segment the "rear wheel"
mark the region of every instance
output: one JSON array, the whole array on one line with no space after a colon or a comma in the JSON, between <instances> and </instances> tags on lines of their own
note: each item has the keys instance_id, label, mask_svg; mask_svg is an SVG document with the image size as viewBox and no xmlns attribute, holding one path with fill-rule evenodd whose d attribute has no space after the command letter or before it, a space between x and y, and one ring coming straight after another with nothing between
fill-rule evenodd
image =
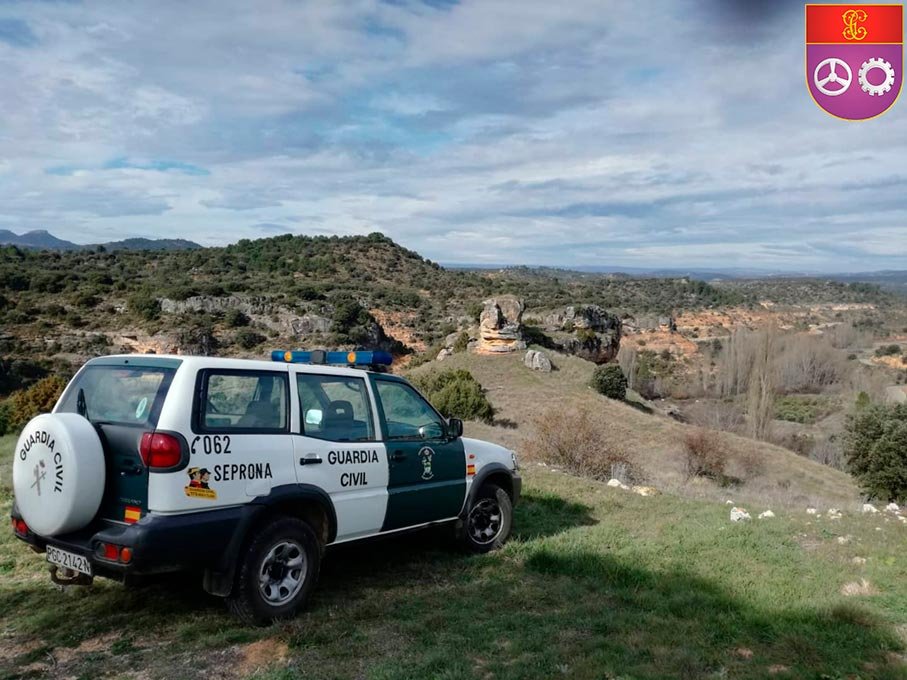
<instances>
[{"instance_id":1,"label":"rear wheel","mask_svg":"<svg viewBox=\"0 0 907 680\"><path fill-rule=\"evenodd\" d=\"M471 502L465 518L458 525L458 537L461 544L468 552L483 553L502 547L510 535L512 527L513 507L509 496L505 490L493 484L485 484L479 490Z\"/></svg>"},{"instance_id":2,"label":"rear wheel","mask_svg":"<svg viewBox=\"0 0 907 680\"><path fill-rule=\"evenodd\" d=\"M294 518L284 517L274 521L257 534L247 547L238 566L237 581L232 593L227 599L229 610L244 621L256 625L266 625L276 620L292 617L304 606L317 580L320 567L320 551L316 534L306 522Z\"/></svg>"}]
</instances>

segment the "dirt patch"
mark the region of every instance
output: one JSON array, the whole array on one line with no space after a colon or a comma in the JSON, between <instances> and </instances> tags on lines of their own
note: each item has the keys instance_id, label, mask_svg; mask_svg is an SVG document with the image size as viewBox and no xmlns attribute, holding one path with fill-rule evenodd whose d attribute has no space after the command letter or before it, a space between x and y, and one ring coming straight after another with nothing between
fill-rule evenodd
<instances>
[{"instance_id":1,"label":"dirt patch","mask_svg":"<svg viewBox=\"0 0 907 680\"><path fill-rule=\"evenodd\" d=\"M121 637L118 633L109 633L84 640L77 647L63 647L55 649L53 653L54 658L57 664L67 664L83 654L106 652L115 641Z\"/></svg>"},{"instance_id":2,"label":"dirt patch","mask_svg":"<svg viewBox=\"0 0 907 680\"><path fill-rule=\"evenodd\" d=\"M237 666L237 673L238 677L244 677L263 670L277 664L282 664L286 662L289 652L287 644L269 637L240 647L238 651Z\"/></svg>"},{"instance_id":3,"label":"dirt patch","mask_svg":"<svg viewBox=\"0 0 907 680\"><path fill-rule=\"evenodd\" d=\"M858 581L850 582L843 585L840 591L842 595L850 597L855 596L867 596L877 594L878 590L868 581L864 577Z\"/></svg>"}]
</instances>

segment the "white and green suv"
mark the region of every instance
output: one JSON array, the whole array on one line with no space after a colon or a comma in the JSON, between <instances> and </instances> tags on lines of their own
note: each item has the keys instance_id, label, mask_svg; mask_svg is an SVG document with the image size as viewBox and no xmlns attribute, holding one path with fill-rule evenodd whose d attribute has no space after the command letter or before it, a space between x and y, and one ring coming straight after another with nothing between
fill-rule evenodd
<instances>
[{"instance_id":1,"label":"white and green suv","mask_svg":"<svg viewBox=\"0 0 907 680\"><path fill-rule=\"evenodd\" d=\"M521 485L515 454L495 444L462 437L462 421L443 418L409 382L381 370L392 358L384 352L274 352L271 362L204 357L141 355L108 356L89 361L70 382L52 413L38 416L25 427L15 449L13 527L17 536L47 556L56 583L85 584L97 575L127 581L153 573L183 570L204 571L203 588L226 599L232 611L249 622L262 623L292 615L302 607L317 580L322 554L327 546L438 524L449 523L469 550L483 552L500 546L509 536Z\"/></svg>"}]
</instances>

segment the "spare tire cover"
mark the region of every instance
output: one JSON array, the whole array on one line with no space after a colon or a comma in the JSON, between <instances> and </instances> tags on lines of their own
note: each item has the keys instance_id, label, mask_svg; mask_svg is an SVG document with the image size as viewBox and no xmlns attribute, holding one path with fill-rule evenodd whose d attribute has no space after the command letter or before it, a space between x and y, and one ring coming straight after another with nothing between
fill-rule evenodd
<instances>
[{"instance_id":1,"label":"spare tire cover","mask_svg":"<svg viewBox=\"0 0 907 680\"><path fill-rule=\"evenodd\" d=\"M27 424L19 438L15 450L13 468L13 485L17 507L30 529L39 535L52 536L70 532L86 526L96 515L104 493L106 473L102 443L92 424L75 412L38 415Z\"/></svg>"}]
</instances>

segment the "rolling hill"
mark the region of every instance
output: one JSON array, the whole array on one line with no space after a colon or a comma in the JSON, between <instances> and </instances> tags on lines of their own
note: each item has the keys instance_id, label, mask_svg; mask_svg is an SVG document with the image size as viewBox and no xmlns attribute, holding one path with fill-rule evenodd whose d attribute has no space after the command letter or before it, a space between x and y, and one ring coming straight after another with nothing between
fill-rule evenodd
<instances>
[{"instance_id":1,"label":"rolling hill","mask_svg":"<svg viewBox=\"0 0 907 680\"><path fill-rule=\"evenodd\" d=\"M94 244L79 244L58 238L46 230L34 230L19 234L6 230L0 230L0 245L11 245L23 248L38 250L63 251L92 250L102 247L108 250L188 250L202 248L199 244L183 239L161 239L133 238Z\"/></svg>"}]
</instances>

